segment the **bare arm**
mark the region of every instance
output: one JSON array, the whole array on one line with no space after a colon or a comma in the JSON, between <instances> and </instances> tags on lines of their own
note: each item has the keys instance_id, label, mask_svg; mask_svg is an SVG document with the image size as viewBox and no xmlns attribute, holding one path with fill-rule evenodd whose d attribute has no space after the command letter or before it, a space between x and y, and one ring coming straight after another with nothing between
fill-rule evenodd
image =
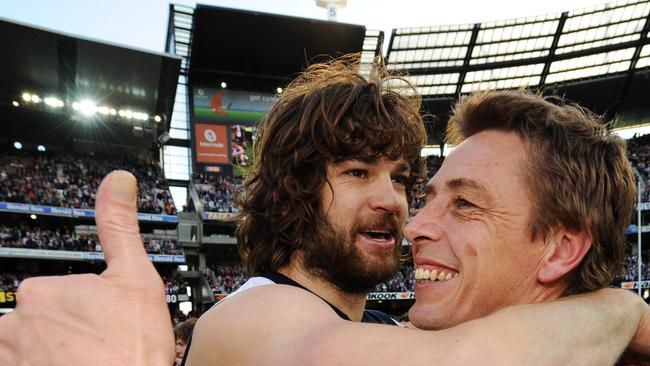
<instances>
[{"instance_id":1,"label":"bare arm","mask_svg":"<svg viewBox=\"0 0 650 366\"><path fill-rule=\"evenodd\" d=\"M375 326L370 337L365 337L350 324L330 327L324 332L314 333L308 339L308 347L298 347L306 352L297 359L307 358L307 364L323 364L328 360L334 364L387 363L394 360L395 354L409 355L408 364L431 364L433 359L440 364L469 365L483 364L508 365L611 365L616 361L634 335L642 315L648 309L637 296L620 290L605 290L597 293L573 297L550 303L517 306L504 309L490 316L465 323L453 328L436 332L413 332L407 335L392 336L393 330Z\"/></svg>"},{"instance_id":2,"label":"bare arm","mask_svg":"<svg viewBox=\"0 0 650 366\"><path fill-rule=\"evenodd\" d=\"M191 365L230 364L267 364L290 365L318 364L357 365L363 364L394 365L402 362L411 365L449 364L460 365L493 364L504 365L511 364L542 365L561 364L584 365L612 365L637 331L637 327L647 307L637 296L618 290L605 290L587 295L582 295L550 303L511 307L481 319L476 320L442 331L422 331L379 325L355 323L341 320L319 299L301 290L274 285L246 291L221 307L208 313L197 325L189 361Z\"/></svg>"}]
</instances>

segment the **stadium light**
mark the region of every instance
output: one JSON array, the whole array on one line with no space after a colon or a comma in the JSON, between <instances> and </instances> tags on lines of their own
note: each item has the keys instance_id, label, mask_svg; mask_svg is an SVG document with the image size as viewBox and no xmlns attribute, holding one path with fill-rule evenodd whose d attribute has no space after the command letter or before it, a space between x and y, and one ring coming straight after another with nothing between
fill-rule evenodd
<instances>
[{"instance_id":1,"label":"stadium light","mask_svg":"<svg viewBox=\"0 0 650 366\"><path fill-rule=\"evenodd\" d=\"M95 103L89 100L85 100L80 103L79 104L79 111L84 114L89 116L93 114L97 111L97 107Z\"/></svg>"},{"instance_id":2,"label":"stadium light","mask_svg":"<svg viewBox=\"0 0 650 366\"><path fill-rule=\"evenodd\" d=\"M154 121L158 123L160 123L162 119L161 118L161 117L157 115L155 116L154 117Z\"/></svg>"},{"instance_id":3,"label":"stadium light","mask_svg":"<svg viewBox=\"0 0 650 366\"><path fill-rule=\"evenodd\" d=\"M12 104L14 107L18 107L20 106L19 102L14 100L13 102L12 100Z\"/></svg>"},{"instance_id":4,"label":"stadium light","mask_svg":"<svg viewBox=\"0 0 650 366\"><path fill-rule=\"evenodd\" d=\"M46 150L45 146L43 145L38 145L37 147L37 151L41 152L45 152Z\"/></svg>"},{"instance_id":5,"label":"stadium light","mask_svg":"<svg viewBox=\"0 0 650 366\"><path fill-rule=\"evenodd\" d=\"M277 87L279 88L276 88L277 93L280 94L284 91L283 90L281 87Z\"/></svg>"},{"instance_id":6,"label":"stadium light","mask_svg":"<svg viewBox=\"0 0 650 366\"><path fill-rule=\"evenodd\" d=\"M18 150L22 149L23 146L21 142L17 141L16 140L13 144L14 148Z\"/></svg>"},{"instance_id":7,"label":"stadium light","mask_svg":"<svg viewBox=\"0 0 650 366\"><path fill-rule=\"evenodd\" d=\"M60 108L64 106L64 102L57 98L53 97L46 97L44 100L45 104L46 104L51 107L56 108Z\"/></svg>"},{"instance_id":8,"label":"stadium light","mask_svg":"<svg viewBox=\"0 0 650 366\"><path fill-rule=\"evenodd\" d=\"M27 102L31 101L31 94L27 93L23 93L22 96L23 100Z\"/></svg>"},{"instance_id":9,"label":"stadium light","mask_svg":"<svg viewBox=\"0 0 650 366\"><path fill-rule=\"evenodd\" d=\"M108 115L110 112L110 108L106 106L100 106L98 107L97 108L97 112L98 112L103 115Z\"/></svg>"},{"instance_id":10,"label":"stadium light","mask_svg":"<svg viewBox=\"0 0 650 366\"><path fill-rule=\"evenodd\" d=\"M31 214L30 217L32 220L36 220L37 219L37 215L33 214Z\"/></svg>"},{"instance_id":11,"label":"stadium light","mask_svg":"<svg viewBox=\"0 0 650 366\"><path fill-rule=\"evenodd\" d=\"M139 112L133 112L132 116L134 117L132 118L139 120L144 121L148 120L149 116L145 113Z\"/></svg>"},{"instance_id":12,"label":"stadium light","mask_svg":"<svg viewBox=\"0 0 650 366\"><path fill-rule=\"evenodd\" d=\"M227 88L227 83L222 81L220 85L221 85L221 88L225 88L223 89Z\"/></svg>"},{"instance_id":13,"label":"stadium light","mask_svg":"<svg viewBox=\"0 0 650 366\"><path fill-rule=\"evenodd\" d=\"M31 101L35 103L39 103L41 102L41 98L37 95L31 95Z\"/></svg>"}]
</instances>

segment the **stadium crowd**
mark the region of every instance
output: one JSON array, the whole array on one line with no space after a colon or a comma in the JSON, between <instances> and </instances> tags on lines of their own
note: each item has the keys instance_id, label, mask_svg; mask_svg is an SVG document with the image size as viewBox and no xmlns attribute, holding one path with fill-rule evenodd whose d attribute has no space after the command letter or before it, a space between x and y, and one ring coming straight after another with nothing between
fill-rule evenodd
<instances>
[{"instance_id":1,"label":"stadium crowd","mask_svg":"<svg viewBox=\"0 0 650 366\"><path fill-rule=\"evenodd\" d=\"M207 267L201 269L201 272L213 291L214 295L225 294L229 294L236 290L248 280L248 276L246 274L242 264L222 264L218 265L210 265Z\"/></svg>"},{"instance_id":2,"label":"stadium crowd","mask_svg":"<svg viewBox=\"0 0 650 366\"><path fill-rule=\"evenodd\" d=\"M4 273L0 275L0 291L5 292L15 292L22 281L29 276L23 273Z\"/></svg>"},{"instance_id":3,"label":"stadium crowd","mask_svg":"<svg viewBox=\"0 0 650 366\"><path fill-rule=\"evenodd\" d=\"M95 193L103 177L112 170L120 169L129 171L135 175L139 183L138 202L138 212L175 215L176 211L168 186L158 162L153 160L145 160L133 158L102 158L91 156L58 155L49 153L13 152L6 152L0 155L0 201L85 209L93 209L95 204Z\"/></svg>"},{"instance_id":4,"label":"stadium crowd","mask_svg":"<svg viewBox=\"0 0 650 366\"><path fill-rule=\"evenodd\" d=\"M77 233L71 229L60 228L55 230L51 230L37 227L30 227L26 225L21 225L17 227L11 227L0 225L0 247L73 251L96 252L102 251L97 234L93 233ZM158 254L183 255L182 247L178 246L176 240L155 238L148 236L143 236L143 243L148 253L153 254Z\"/></svg>"},{"instance_id":5,"label":"stadium crowd","mask_svg":"<svg viewBox=\"0 0 650 366\"><path fill-rule=\"evenodd\" d=\"M180 293L185 294L187 293L186 289L189 285L180 275L180 274L174 271L170 273L161 273L166 290L166 294L171 295ZM25 279L33 276L25 273L2 273L0 276L0 291L10 292L11 291L16 291L21 282Z\"/></svg>"},{"instance_id":6,"label":"stadium crowd","mask_svg":"<svg viewBox=\"0 0 650 366\"><path fill-rule=\"evenodd\" d=\"M628 146L628 152L627 150L628 159L632 164L633 166L643 178L645 184L645 188L641 196L641 202L648 202L650 199L650 133L639 137L635 137L627 140Z\"/></svg>"},{"instance_id":7,"label":"stadium crowd","mask_svg":"<svg viewBox=\"0 0 650 366\"><path fill-rule=\"evenodd\" d=\"M204 212L234 213L238 212L236 201L236 197L244 193L243 177L228 177L220 174L208 173L203 174L195 173L192 177L198 195L204 207Z\"/></svg>"},{"instance_id":8,"label":"stadium crowd","mask_svg":"<svg viewBox=\"0 0 650 366\"><path fill-rule=\"evenodd\" d=\"M211 265L201 269L201 272L211 287L214 295L218 295L229 294L236 290L249 279L242 264L223 264L221 265ZM376 286L373 292L405 292L414 291L414 270L412 266L406 266L401 268L392 279Z\"/></svg>"},{"instance_id":9,"label":"stadium crowd","mask_svg":"<svg viewBox=\"0 0 650 366\"><path fill-rule=\"evenodd\" d=\"M625 267L623 271L615 280L615 282L624 281L636 281L638 277L638 273L637 254L627 254L625 260ZM648 265L647 260L642 262L641 269L641 276L642 280L650 280L650 266ZM649 253L644 253L643 258L648 258Z\"/></svg>"},{"instance_id":10,"label":"stadium crowd","mask_svg":"<svg viewBox=\"0 0 650 366\"><path fill-rule=\"evenodd\" d=\"M411 266L402 266L398 271L393 278L376 286L375 287L372 292L410 292L414 291L415 278L414 275L414 268Z\"/></svg>"}]
</instances>

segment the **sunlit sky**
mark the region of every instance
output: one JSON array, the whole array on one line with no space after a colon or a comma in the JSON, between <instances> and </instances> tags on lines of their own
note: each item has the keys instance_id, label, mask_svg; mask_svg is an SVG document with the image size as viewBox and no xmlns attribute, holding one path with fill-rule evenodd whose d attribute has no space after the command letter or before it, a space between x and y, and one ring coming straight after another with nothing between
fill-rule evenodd
<instances>
[{"instance_id":1,"label":"sunlit sky","mask_svg":"<svg viewBox=\"0 0 650 366\"><path fill-rule=\"evenodd\" d=\"M116 0L108 1L86 0L4 0L0 9L0 17L48 28L53 30L153 51L163 52L169 11L169 2L160 0ZM347 6L338 12L338 21L348 23L364 25L369 29L384 30L387 41L393 28L482 22L560 12L605 3L601 0L517 0L456 0L448 1L426 0L347 0ZM325 20L327 16L326 10L316 6L316 0L205 0L197 3L210 5ZM173 3L194 6L196 1L180 0Z\"/></svg>"}]
</instances>

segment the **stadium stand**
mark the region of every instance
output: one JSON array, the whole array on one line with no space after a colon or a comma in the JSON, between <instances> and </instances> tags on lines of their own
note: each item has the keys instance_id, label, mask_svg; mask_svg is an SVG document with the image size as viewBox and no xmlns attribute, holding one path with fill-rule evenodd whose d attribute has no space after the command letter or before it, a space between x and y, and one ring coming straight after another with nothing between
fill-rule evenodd
<instances>
[{"instance_id":1,"label":"stadium stand","mask_svg":"<svg viewBox=\"0 0 650 366\"><path fill-rule=\"evenodd\" d=\"M615 279L615 283L623 281L638 281L637 254L627 254L625 260L625 268L621 274ZM642 273L641 278L643 280L650 280L650 266L648 266L647 261L642 263L641 272ZM650 255L650 251L646 251L642 256L646 258Z\"/></svg>"},{"instance_id":2,"label":"stadium stand","mask_svg":"<svg viewBox=\"0 0 650 366\"><path fill-rule=\"evenodd\" d=\"M0 201L75 208L94 208L95 194L102 178L110 171L120 169L129 171L137 177L139 185L138 198L138 212L173 215L177 212L161 168L156 161L125 157L107 157L77 156L73 154L53 154L49 152L5 151L0 156Z\"/></svg>"},{"instance_id":3,"label":"stadium stand","mask_svg":"<svg viewBox=\"0 0 650 366\"><path fill-rule=\"evenodd\" d=\"M236 214L238 210L236 202L236 198L244 192L243 181L243 177L231 177L224 175L213 173L195 173L192 178L198 195L201 201L204 212L214 212Z\"/></svg>"},{"instance_id":4,"label":"stadium stand","mask_svg":"<svg viewBox=\"0 0 650 366\"><path fill-rule=\"evenodd\" d=\"M202 274L209 284L214 295L229 294L236 290L249 279L245 272L243 265L239 264L221 264L219 265L213 264L201 269Z\"/></svg>"},{"instance_id":5,"label":"stadium stand","mask_svg":"<svg viewBox=\"0 0 650 366\"><path fill-rule=\"evenodd\" d=\"M48 229L36 226L30 226L24 224L17 227L9 227L4 225L0 225L0 247L34 249L76 251L93 252L102 252L98 236L94 231L88 231L84 232L66 228ZM183 255L183 249L177 245L177 239L159 238L148 235L142 235L143 243L147 253L156 254Z\"/></svg>"},{"instance_id":6,"label":"stadium stand","mask_svg":"<svg viewBox=\"0 0 650 366\"><path fill-rule=\"evenodd\" d=\"M650 135L643 135L645 136L636 137L628 140L628 159L636 170L637 175L642 178L643 182L642 187L641 202L648 202L650 197Z\"/></svg>"}]
</instances>

